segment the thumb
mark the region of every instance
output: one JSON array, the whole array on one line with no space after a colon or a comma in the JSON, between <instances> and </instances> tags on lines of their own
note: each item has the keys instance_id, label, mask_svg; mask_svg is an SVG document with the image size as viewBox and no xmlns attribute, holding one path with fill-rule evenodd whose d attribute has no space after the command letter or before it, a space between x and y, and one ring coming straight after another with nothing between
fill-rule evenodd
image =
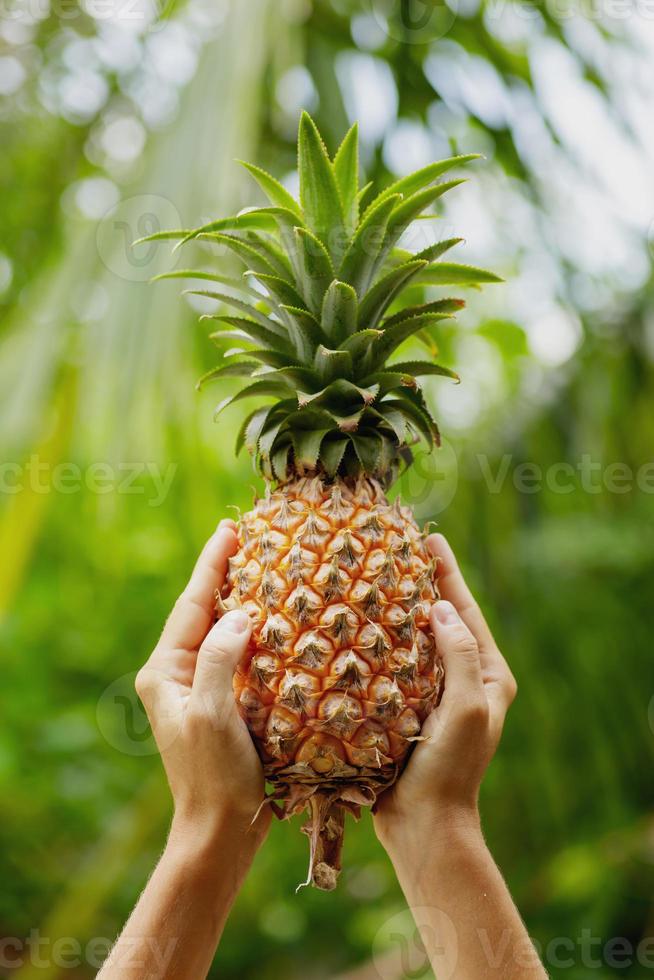
<instances>
[{"instance_id":1,"label":"thumb","mask_svg":"<svg viewBox=\"0 0 654 980\"><path fill-rule=\"evenodd\" d=\"M214 711L225 705L225 697L233 701L232 681L235 669L246 653L252 629L252 622L244 610L233 610L226 613L212 628L205 639L198 654L191 698Z\"/></svg>"},{"instance_id":2,"label":"thumb","mask_svg":"<svg viewBox=\"0 0 654 980\"><path fill-rule=\"evenodd\" d=\"M430 619L438 650L442 657L445 670L445 688L442 702L459 702L483 696L483 684L478 643L459 615L453 604L441 599L431 608Z\"/></svg>"}]
</instances>

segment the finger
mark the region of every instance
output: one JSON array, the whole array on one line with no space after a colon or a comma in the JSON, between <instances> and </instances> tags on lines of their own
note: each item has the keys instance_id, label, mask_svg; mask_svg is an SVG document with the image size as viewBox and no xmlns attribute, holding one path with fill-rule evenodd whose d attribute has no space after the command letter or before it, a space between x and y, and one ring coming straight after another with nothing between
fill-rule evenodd
<instances>
[{"instance_id":1,"label":"finger","mask_svg":"<svg viewBox=\"0 0 654 980\"><path fill-rule=\"evenodd\" d=\"M443 535L435 533L428 538L427 544L432 553L440 558L438 584L439 590L443 598L450 601L455 605L461 616L478 641L482 676L491 714L491 726L498 735L501 731L506 713L516 694L516 683L505 659L497 647L493 636L479 607L466 584L451 547Z\"/></svg>"},{"instance_id":2,"label":"finger","mask_svg":"<svg viewBox=\"0 0 654 980\"><path fill-rule=\"evenodd\" d=\"M232 529L238 534L238 526L236 522L232 519L225 518L220 521L218 525L218 530L224 527L228 527Z\"/></svg>"},{"instance_id":3,"label":"finger","mask_svg":"<svg viewBox=\"0 0 654 980\"><path fill-rule=\"evenodd\" d=\"M178 599L164 629L159 647L166 647L184 650L196 650L206 635L215 616L215 593L224 585L229 557L236 552L238 545L236 533L230 522L222 522L218 529L205 546L198 559L188 584Z\"/></svg>"},{"instance_id":4,"label":"finger","mask_svg":"<svg viewBox=\"0 0 654 980\"><path fill-rule=\"evenodd\" d=\"M484 691L478 643L452 604L446 600L440 600L430 610L430 620L436 642L436 647L442 658L445 671L445 685L441 704L445 709L457 712L469 709L477 709L481 712L488 711L488 703Z\"/></svg>"},{"instance_id":5,"label":"finger","mask_svg":"<svg viewBox=\"0 0 654 980\"><path fill-rule=\"evenodd\" d=\"M484 650L495 647L493 636L478 605L468 587L464 579L455 556L445 537L441 534L431 534L427 540L427 545L432 554L439 558L438 573L438 587L441 597L454 605L470 631L474 634L480 646Z\"/></svg>"},{"instance_id":6,"label":"finger","mask_svg":"<svg viewBox=\"0 0 654 980\"><path fill-rule=\"evenodd\" d=\"M223 713L235 706L232 683L235 669L246 654L252 629L252 623L247 613L242 610L233 610L226 613L213 627L202 644L198 654L191 696L191 701L197 709L211 714L218 720Z\"/></svg>"}]
</instances>

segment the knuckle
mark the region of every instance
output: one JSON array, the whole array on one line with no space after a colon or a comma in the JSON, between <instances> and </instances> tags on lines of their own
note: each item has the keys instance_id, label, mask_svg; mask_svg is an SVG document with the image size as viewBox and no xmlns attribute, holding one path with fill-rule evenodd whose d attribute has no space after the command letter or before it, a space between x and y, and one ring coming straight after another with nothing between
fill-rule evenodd
<instances>
[{"instance_id":1,"label":"knuckle","mask_svg":"<svg viewBox=\"0 0 654 980\"><path fill-rule=\"evenodd\" d=\"M518 692L518 685L513 673L509 670L506 677L505 686L506 691L509 703L510 705L515 699Z\"/></svg>"},{"instance_id":2,"label":"knuckle","mask_svg":"<svg viewBox=\"0 0 654 980\"><path fill-rule=\"evenodd\" d=\"M489 708L487 700L483 697L479 696L464 699L459 705L459 714L461 719L467 726L483 728L487 726L489 721Z\"/></svg>"},{"instance_id":3,"label":"knuckle","mask_svg":"<svg viewBox=\"0 0 654 980\"><path fill-rule=\"evenodd\" d=\"M137 673L134 684L136 692L139 698L144 702L150 698L155 688L155 677L152 671L146 667L142 667Z\"/></svg>"},{"instance_id":4,"label":"knuckle","mask_svg":"<svg viewBox=\"0 0 654 980\"><path fill-rule=\"evenodd\" d=\"M229 662L229 656L227 652L220 643L213 638L208 637L201 646L197 659L206 665L213 666L221 666Z\"/></svg>"},{"instance_id":5,"label":"knuckle","mask_svg":"<svg viewBox=\"0 0 654 980\"><path fill-rule=\"evenodd\" d=\"M467 657L471 659L477 659L479 655L479 649L478 644L474 636L464 628L452 631L450 642L450 648L453 653L462 657Z\"/></svg>"}]
</instances>

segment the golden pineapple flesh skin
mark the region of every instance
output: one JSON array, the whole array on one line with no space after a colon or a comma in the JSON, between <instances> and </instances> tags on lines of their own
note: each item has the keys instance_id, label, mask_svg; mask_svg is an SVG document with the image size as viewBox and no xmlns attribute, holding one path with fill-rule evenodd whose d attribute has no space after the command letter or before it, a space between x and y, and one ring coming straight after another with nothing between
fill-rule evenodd
<instances>
[{"instance_id":1,"label":"golden pineapple flesh skin","mask_svg":"<svg viewBox=\"0 0 654 980\"><path fill-rule=\"evenodd\" d=\"M307 831L312 838L312 880L321 887L334 887L339 854L318 861L331 839L336 853L340 846L343 808L357 815L360 805L373 805L378 794L394 782L423 722L441 694L442 669L428 624L428 609L438 595L435 583L436 561L429 553L409 508L388 503L380 484L371 479L324 481L319 477L303 477L287 483L262 499L240 520L238 553L231 559L226 594L219 602L222 609L244 608L254 623L250 652L235 676L235 695L263 762L280 815L286 816L308 807L313 815Z\"/></svg>"}]
</instances>

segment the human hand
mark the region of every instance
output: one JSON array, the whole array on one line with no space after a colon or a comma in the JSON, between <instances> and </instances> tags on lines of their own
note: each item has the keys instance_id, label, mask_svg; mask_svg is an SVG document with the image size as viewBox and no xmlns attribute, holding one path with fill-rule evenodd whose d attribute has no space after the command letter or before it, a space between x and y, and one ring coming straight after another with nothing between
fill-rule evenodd
<instances>
[{"instance_id":1,"label":"human hand","mask_svg":"<svg viewBox=\"0 0 654 980\"><path fill-rule=\"evenodd\" d=\"M136 677L136 689L148 715L170 785L175 808L171 837L197 845L219 843L224 847L226 830L234 838L256 846L262 841L270 822L269 808L265 807L251 826L264 798L264 778L261 765L246 725L237 711L232 684L233 672L246 651L251 631L250 618L242 611L231 611L214 624L215 593L225 582L228 558L238 550L234 521L223 521L204 547L188 583L176 603L153 652Z\"/></svg>"},{"instance_id":2,"label":"human hand","mask_svg":"<svg viewBox=\"0 0 654 980\"><path fill-rule=\"evenodd\" d=\"M428 547L439 559L439 590L442 598L431 609L430 620L445 669L445 685L441 703L424 722L422 733L426 740L416 746L403 773L397 783L379 799L374 820L377 835L387 849L406 848L408 838L420 847L422 842L435 834L449 834L453 826L478 832L477 799L482 778L500 740L506 713L516 693L516 682L462 576L451 548L442 535L434 534L428 540Z\"/></svg>"}]
</instances>

